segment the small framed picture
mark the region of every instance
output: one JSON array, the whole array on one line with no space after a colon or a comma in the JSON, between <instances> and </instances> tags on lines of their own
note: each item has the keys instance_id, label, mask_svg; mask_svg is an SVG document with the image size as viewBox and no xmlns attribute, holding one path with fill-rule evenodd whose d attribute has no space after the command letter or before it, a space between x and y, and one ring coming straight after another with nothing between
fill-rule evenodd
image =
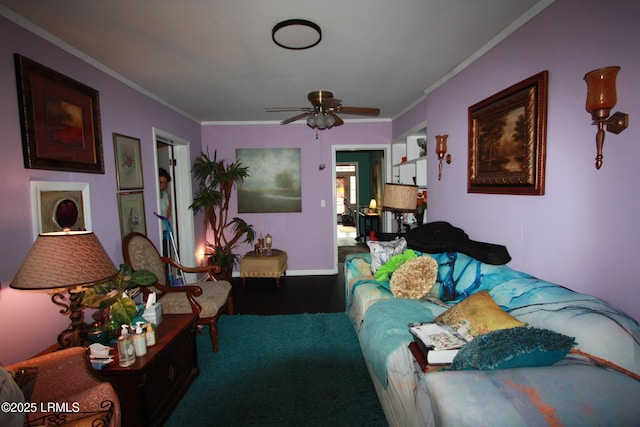
<instances>
[{"instance_id":1,"label":"small framed picture","mask_svg":"<svg viewBox=\"0 0 640 427\"><path fill-rule=\"evenodd\" d=\"M31 181L32 214L34 241L40 233L61 231L65 229L76 230L91 230L90 192L88 183L67 182Z\"/></svg>"},{"instance_id":2,"label":"small framed picture","mask_svg":"<svg viewBox=\"0 0 640 427\"><path fill-rule=\"evenodd\" d=\"M121 235L122 239L131 232L137 232L146 235L146 226L144 202L143 191L137 191L135 192L126 192L118 193L118 208L120 221Z\"/></svg>"},{"instance_id":3,"label":"small framed picture","mask_svg":"<svg viewBox=\"0 0 640 427\"><path fill-rule=\"evenodd\" d=\"M116 171L118 190L129 190L140 189L144 188L143 181L142 166L141 147L139 139L126 136L121 134L113 133L113 137L115 154Z\"/></svg>"}]
</instances>

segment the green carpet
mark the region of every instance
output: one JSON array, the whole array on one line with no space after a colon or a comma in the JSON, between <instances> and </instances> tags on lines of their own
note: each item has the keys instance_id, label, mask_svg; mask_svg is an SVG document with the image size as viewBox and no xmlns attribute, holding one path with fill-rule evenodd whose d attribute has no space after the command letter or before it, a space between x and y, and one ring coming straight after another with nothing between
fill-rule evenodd
<instances>
[{"instance_id":1,"label":"green carpet","mask_svg":"<svg viewBox=\"0 0 640 427\"><path fill-rule=\"evenodd\" d=\"M219 353L213 354L208 333L197 336L198 357L200 373L165 425L174 426L387 426L386 421L367 371L355 332L346 314L342 313L307 314L267 316L247 315L222 316L219 321Z\"/></svg>"}]
</instances>

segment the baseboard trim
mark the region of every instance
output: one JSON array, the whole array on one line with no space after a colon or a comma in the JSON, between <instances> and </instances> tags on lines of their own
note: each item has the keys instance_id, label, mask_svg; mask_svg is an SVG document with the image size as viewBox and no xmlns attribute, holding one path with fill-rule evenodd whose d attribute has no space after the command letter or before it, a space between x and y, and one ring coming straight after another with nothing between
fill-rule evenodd
<instances>
[{"instance_id":1,"label":"baseboard trim","mask_svg":"<svg viewBox=\"0 0 640 427\"><path fill-rule=\"evenodd\" d=\"M333 275L338 274L338 269L337 268L333 269L311 270L287 270L286 275L289 276L304 276L327 275ZM233 277L240 277L240 273L237 271L233 271Z\"/></svg>"}]
</instances>

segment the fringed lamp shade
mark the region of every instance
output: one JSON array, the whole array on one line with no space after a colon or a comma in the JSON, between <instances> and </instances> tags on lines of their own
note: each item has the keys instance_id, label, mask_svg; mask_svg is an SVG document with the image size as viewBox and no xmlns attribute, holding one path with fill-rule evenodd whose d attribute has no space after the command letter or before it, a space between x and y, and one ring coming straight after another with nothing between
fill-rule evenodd
<instances>
[{"instance_id":1,"label":"fringed lamp shade","mask_svg":"<svg viewBox=\"0 0 640 427\"><path fill-rule=\"evenodd\" d=\"M418 188L417 186L401 184L385 183L383 205L384 209L403 212L414 211L416 210L417 196Z\"/></svg>"},{"instance_id":2,"label":"fringed lamp shade","mask_svg":"<svg viewBox=\"0 0 640 427\"><path fill-rule=\"evenodd\" d=\"M13 280L10 286L16 289L29 290L66 288L80 286L87 286L108 281L117 273L117 269L94 233L86 231L71 231L65 232L43 233L39 235Z\"/></svg>"}]
</instances>

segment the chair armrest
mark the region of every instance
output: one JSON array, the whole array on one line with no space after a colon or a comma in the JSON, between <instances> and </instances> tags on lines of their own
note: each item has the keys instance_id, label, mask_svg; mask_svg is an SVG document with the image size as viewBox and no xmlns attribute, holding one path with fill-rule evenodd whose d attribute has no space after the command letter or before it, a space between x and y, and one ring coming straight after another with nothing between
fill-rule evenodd
<instances>
[{"instance_id":1,"label":"chair armrest","mask_svg":"<svg viewBox=\"0 0 640 427\"><path fill-rule=\"evenodd\" d=\"M172 259L167 257L161 257L162 262L166 263L185 272L192 273L207 273L211 279L215 280L213 273L220 273L222 267L215 265L210 265L195 267L187 267L180 264L176 262Z\"/></svg>"},{"instance_id":2,"label":"chair armrest","mask_svg":"<svg viewBox=\"0 0 640 427\"><path fill-rule=\"evenodd\" d=\"M188 285L176 287L169 287L156 283L150 286L159 290L158 300L162 299L162 296L168 293L184 293L188 300L192 308L192 312L199 315L202 309L201 305L197 302L195 298L201 296L203 292L201 287L194 285ZM141 291L147 296L151 291L146 287L140 287Z\"/></svg>"},{"instance_id":3,"label":"chair armrest","mask_svg":"<svg viewBox=\"0 0 640 427\"><path fill-rule=\"evenodd\" d=\"M38 356L9 366L7 367L17 373L21 368L30 367L37 368L36 380L31 399L33 402L59 400L67 396L76 394L103 382L94 373L90 365L88 355L88 349L84 347L73 347ZM68 376L73 372L73 380Z\"/></svg>"}]
</instances>

